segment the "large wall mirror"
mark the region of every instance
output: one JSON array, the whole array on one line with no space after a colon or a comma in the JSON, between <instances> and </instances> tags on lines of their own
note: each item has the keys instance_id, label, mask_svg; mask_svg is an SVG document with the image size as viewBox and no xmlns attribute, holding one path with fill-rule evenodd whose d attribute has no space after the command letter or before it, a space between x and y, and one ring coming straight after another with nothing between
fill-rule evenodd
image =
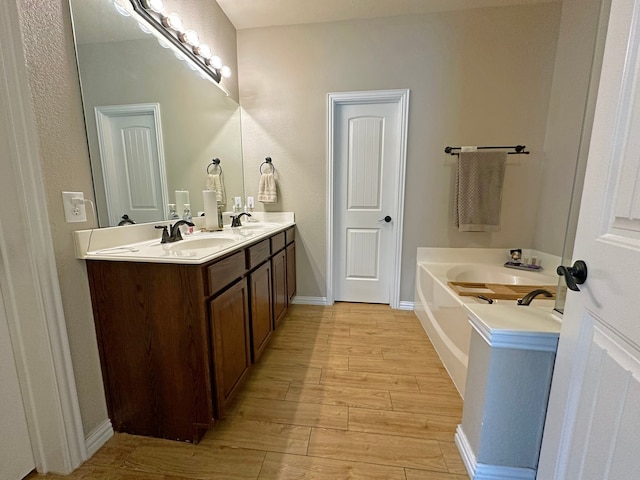
<instances>
[{"instance_id":1,"label":"large wall mirror","mask_svg":"<svg viewBox=\"0 0 640 480\"><path fill-rule=\"evenodd\" d=\"M237 103L209 78L189 64L166 42L160 41L133 17L118 9L112 0L69 0L71 8L99 226L115 226L125 213L137 223L167 219L167 203L175 203L175 190L188 190L193 215L203 209L202 191L207 187L207 175L222 173L227 198L222 201L229 207L231 197L244 195L241 141L240 109ZM214 158L221 160L219 165L211 165Z\"/></svg>"}]
</instances>

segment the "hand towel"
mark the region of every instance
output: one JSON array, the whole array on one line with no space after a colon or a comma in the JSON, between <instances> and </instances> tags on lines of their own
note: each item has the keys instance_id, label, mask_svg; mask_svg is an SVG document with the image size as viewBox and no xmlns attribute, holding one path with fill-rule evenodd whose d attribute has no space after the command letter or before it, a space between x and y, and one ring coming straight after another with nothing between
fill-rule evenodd
<instances>
[{"instance_id":1,"label":"hand towel","mask_svg":"<svg viewBox=\"0 0 640 480\"><path fill-rule=\"evenodd\" d=\"M477 151L475 152L463 152L459 154L454 200L454 224L459 231L478 232L491 232L500 230L500 219L502 200L502 194L507 152L500 151L488 152Z\"/></svg>"},{"instance_id":2,"label":"hand towel","mask_svg":"<svg viewBox=\"0 0 640 480\"><path fill-rule=\"evenodd\" d=\"M263 173L260 177L258 193L258 200L262 203L277 203L277 191L275 177L273 173Z\"/></svg>"},{"instance_id":3,"label":"hand towel","mask_svg":"<svg viewBox=\"0 0 640 480\"><path fill-rule=\"evenodd\" d=\"M226 191L223 177L221 173L216 173L214 174L208 174L207 177L206 186L207 190L216 190L216 199L218 205L226 205Z\"/></svg>"}]
</instances>

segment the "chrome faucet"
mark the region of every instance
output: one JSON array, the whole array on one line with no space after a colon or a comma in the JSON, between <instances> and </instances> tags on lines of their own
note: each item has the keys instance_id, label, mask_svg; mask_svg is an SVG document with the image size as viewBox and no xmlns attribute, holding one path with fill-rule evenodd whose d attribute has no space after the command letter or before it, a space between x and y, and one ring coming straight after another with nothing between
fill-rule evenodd
<instances>
[{"instance_id":1,"label":"chrome faucet","mask_svg":"<svg viewBox=\"0 0 640 480\"><path fill-rule=\"evenodd\" d=\"M537 289L528 293L523 297L517 300L517 304L521 306L528 306L533 301L535 297L539 295L543 295L546 297L553 297L553 293L545 289Z\"/></svg>"},{"instance_id":2,"label":"chrome faucet","mask_svg":"<svg viewBox=\"0 0 640 480\"><path fill-rule=\"evenodd\" d=\"M243 212L236 215L232 215L231 217L232 221L231 223L231 227L240 227L242 226L241 221L241 217L244 215L251 217L252 215L246 212Z\"/></svg>"}]
</instances>

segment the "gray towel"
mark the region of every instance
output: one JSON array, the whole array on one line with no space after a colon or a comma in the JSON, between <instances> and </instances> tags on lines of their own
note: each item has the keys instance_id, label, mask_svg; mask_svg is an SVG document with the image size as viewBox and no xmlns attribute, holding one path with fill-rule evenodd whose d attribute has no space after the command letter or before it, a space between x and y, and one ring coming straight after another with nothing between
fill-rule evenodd
<instances>
[{"instance_id":1,"label":"gray towel","mask_svg":"<svg viewBox=\"0 0 640 480\"><path fill-rule=\"evenodd\" d=\"M461 152L459 156L454 201L454 224L459 231L466 231L475 232L486 231L491 232L500 230L500 218L502 199L502 193L507 153L503 151L484 152L480 151L473 152Z\"/></svg>"}]
</instances>

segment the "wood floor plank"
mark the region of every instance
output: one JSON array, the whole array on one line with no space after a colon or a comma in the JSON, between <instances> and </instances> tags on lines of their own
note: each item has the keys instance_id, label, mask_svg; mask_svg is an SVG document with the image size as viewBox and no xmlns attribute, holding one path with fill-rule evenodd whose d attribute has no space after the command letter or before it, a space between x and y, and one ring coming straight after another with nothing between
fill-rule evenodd
<instances>
[{"instance_id":1,"label":"wood floor plank","mask_svg":"<svg viewBox=\"0 0 640 480\"><path fill-rule=\"evenodd\" d=\"M415 376L407 375L381 374L377 373L323 369L319 383L323 385L350 386L359 388L382 389L394 391L419 392L419 387Z\"/></svg>"},{"instance_id":2,"label":"wood floor plank","mask_svg":"<svg viewBox=\"0 0 640 480\"><path fill-rule=\"evenodd\" d=\"M455 386L450 378L432 376L428 377L416 375L416 378L421 392L440 395L448 395L460 398L460 395Z\"/></svg>"},{"instance_id":3,"label":"wood floor plank","mask_svg":"<svg viewBox=\"0 0 640 480\"><path fill-rule=\"evenodd\" d=\"M402 360L385 359L381 360L377 360L361 359L357 357L352 357L349 362L349 370L363 372L392 374L413 375L420 375L427 376L431 375L442 376L441 366L435 366L430 364L412 363Z\"/></svg>"},{"instance_id":4,"label":"wood floor plank","mask_svg":"<svg viewBox=\"0 0 640 480\"><path fill-rule=\"evenodd\" d=\"M272 366L288 366L304 368L310 367L319 369L326 368L347 370L349 366L349 357L345 355L335 355L325 352L303 352L297 351L295 352L283 350L269 349L263 354L260 360L261 367L266 370Z\"/></svg>"},{"instance_id":5,"label":"wood floor plank","mask_svg":"<svg viewBox=\"0 0 640 480\"><path fill-rule=\"evenodd\" d=\"M349 413L348 430L361 432L403 436L425 439L451 441L454 437L456 428L460 420L456 417L419 413L393 411L351 407Z\"/></svg>"},{"instance_id":6,"label":"wood floor plank","mask_svg":"<svg viewBox=\"0 0 640 480\"><path fill-rule=\"evenodd\" d=\"M115 467L122 466L127 457L139 446L144 439L143 437L126 434L119 434L113 436L110 440L89 459L84 464L88 466L113 466Z\"/></svg>"},{"instance_id":7,"label":"wood floor plank","mask_svg":"<svg viewBox=\"0 0 640 480\"><path fill-rule=\"evenodd\" d=\"M316 368L296 366L264 365L260 363L254 366L250 374L251 378L256 377L262 380L278 381L283 382L308 383L318 384L322 373L322 369Z\"/></svg>"},{"instance_id":8,"label":"wood floor plank","mask_svg":"<svg viewBox=\"0 0 640 480\"><path fill-rule=\"evenodd\" d=\"M405 480L404 470L399 467L393 467L363 463L337 460L310 456L300 456L271 453L267 453L260 475L257 480Z\"/></svg>"},{"instance_id":9,"label":"wood floor plank","mask_svg":"<svg viewBox=\"0 0 640 480\"><path fill-rule=\"evenodd\" d=\"M266 452L257 450L215 446L201 446L182 443L167 440L145 439L126 460L125 465L134 470L154 474L161 474L207 480L212 478L226 480L249 479L256 479L260 471Z\"/></svg>"},{"instance_id":10,"label":"wood floor plank","mask_svg":"<svg viewBox=\"0 0 640 480\"><path fill-rule=\"evenodd\" d=\"M284 400L290 384L290 381L281 381L262 378L260 375L250 375L245 382L242 389L242 394L251 397Z\"/></svg>"},{"instance_id":11,"label":"wood floor plank","mask_svg":"<svg viewBox=\"0 0 640 480\"><path fill-rule=\"evenodd\" d=\"M338 405L387 410L391 410L392 406L388 390L378 390L359 388L344 386L320 385L311 385L291 384L285 400L309 403L318 403L332 405Z\"/></svg>"},{"instance_id":12,"label":"wood floor plank","mask_svg":"<svg viewBox=\"0 0 640 480\"><path fill-rule=\"evenodd\" d=\"M234 406L234 415L245 420L279 423L302 426L319 427L347 430L348 407L342 406L295 402L264 399L244 398Z\"/></svg>"},{"instance_id":13,"label":"wood floor plank","mask_svg":"<svg viewBox=\"0 0 640 480\"><path fill-rule=\"evenodd\" d=\"M394 392L390 392L394 411L401 411L419 413L429 412L435 414L452 416L461 419L463 402L460 398L448 395L433 395L426 393Z\"/></svg>"},{"instance_id":14,"label":"wood floor plank","mask_svg":"<svg viewBox=\"0 0 640 480\"><path fill-rule=\"evenodd\" d=\"M383 465L427 469L447 472L447 467L441 450L437 441L390 435L371 434L365 433L318 428L313 428L309 444L308 455L343 460L378 464Z\"/></svg>"},{"instance_id":15,"label":"wood floor plank","mask_svg":"<svg viewBox=\"0 0 640 480\"><path fill-rule=\"evenodd\" d=\"M311 427L241 419L237 417L225 419L207 433L200 443L201 447L214 446L224 446L257 450L305 455L307 450Z\"/></svg>"},{"instance_id":16,"label":"wood floor plank","mask_svg":"<svg viewBox=\"0 0 640 480\"><path fill-rule=\"evenodd\" d=\"M466 475L467 473L466 468L463 462L458 449L454 441L440 441L440 447L442 451L448 471L451 473L462 475Z\"/></svg>"}]
</instances>

